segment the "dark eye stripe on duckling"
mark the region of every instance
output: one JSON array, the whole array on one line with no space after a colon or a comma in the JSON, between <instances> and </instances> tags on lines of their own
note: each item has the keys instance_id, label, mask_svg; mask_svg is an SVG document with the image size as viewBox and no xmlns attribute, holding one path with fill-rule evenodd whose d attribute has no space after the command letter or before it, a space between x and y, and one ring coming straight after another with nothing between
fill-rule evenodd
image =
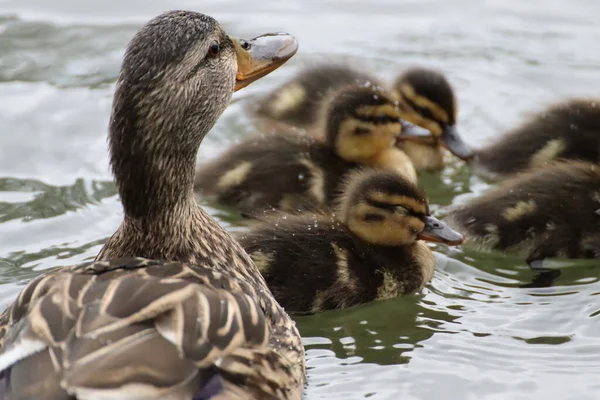
<instances>
[{"instance_id":1,"label":"dark eye stripe on duckling","mask_svg":"<svg viewBox=\"0 0 600 400\"><path fill-rule=\"evenodd\" d=\"M420 106L415 103L409 98L407 96L403 96L402 98L402 102L416 112L425 118L428 119L435 121L439 121L430 109L426 107Z\"/></svg>"},{"instance_id":2,"label":"dark eye stripe on duckling","mask_svg":"<svg viewBox=\"0 0 600 400\"><path fill-rule=\"evenodd\" d=\"M382 105L365 105L352 110L350 114L355 119L366 122L375 124L376 125L394 123L399 123L400 112L394 104L384 104Z\"/></svg>"},{"instance_id":3,"label":"dark eye stripe on duckling","mask_svg":"<svg viewBox=\"0 0 600 400\"><path fill-rule=\"evenodd\" d=\"M365 202L371 206L378 208L384 209L390 212L396 212L397 207L403 207L406 211L406 215L413 216L419 218L423 218L427 215L425 212L421 212L414 210L411 206L404 203L389 203L376 200L371 198L367 198ZM373 218L369 220L374 220Z\"/></svg>"}]
</instances>

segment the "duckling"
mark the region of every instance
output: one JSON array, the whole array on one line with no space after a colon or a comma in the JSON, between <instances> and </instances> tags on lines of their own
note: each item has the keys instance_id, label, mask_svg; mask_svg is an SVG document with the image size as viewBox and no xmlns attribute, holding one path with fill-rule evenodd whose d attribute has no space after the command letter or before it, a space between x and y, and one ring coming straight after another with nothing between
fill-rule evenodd
<instances>
[{"instance_id":1,"label":"duckling","mask_svg":"<svg viewBox=\"0 0 600 400\"><path fill-rule=\"evenodd\" d=\"M267 134L249 138L235 145L215 160L197 169L196 182L200 194L204 197L235 208L249 216L265 211L276 209L290 211L328 205L333 201L338 186L345 174L363 165L396 172L415 183L416 173L408 157L394 145L396 138L402 133L398 110L390 96L377 88L351 85L338 90L328 105L322 126L324 138L300 134Z\"/></svg>"},{"instance_id":2,"label":"duckling","mask_svg":"<svg viewBox=\"0 0 600 400\"><path fill-rule=\"evenodd\" d=\"M319 117L319 113L323 103L333 93L342 87L350 85L383 86L378 80L366 72L340 64L323 64L302 70L293 78L263 97L253 108L253 115L268 123L275 121L305 129L314 126Z\"/></svg>"},{"instance_id":3,"label":"duckling","mask_svg":"<svg viewBox=\"0 0 600 400\"><path fill-rule=\"evenodd\" d=\"M573 99L553 105L535 114L528 120L520 126L508 132L486 147L476 151L476 156L473 162L473 169L476 174L491 180L497 180L505 178L513 174L544 165L555 160L579 160L600 163L600 101L577 99Z\"/></svg>"},{"instance_id":4,"label":"duckling","mask_svg":"<svg viewBox=\"0 0 600 400\"><path fill-rule=\"evenodd\" d=\"M418 187L394 173L367 169L349 174L339 198L335 213L331 212L271 215L255 225L252 230L241 235L239 241L255 262L278 302L290 312L317 312L325 310L344 308L374 300L387 299L414 292L432 279L436 263L432 252L422 240L427 240L456 245L462 243L463 237L430 215L426 196Z\"/></svg>"},{"instance_id":5,"label":"duckling","mask_svg":"<svg viewBox=\"0 0 600 400\"><path fill-rule=\"evenodd\" d=\"M414 67L406 70L396 79L392 86L392 91L398 100L402 113L403 118L427 130L430 134L423 138L413 138L406 136L409 140L399 141L399 146L409 157L417 170L430 170L441 169L445 164L445 154L444 147L461 159L467 161L473 157L473 151L462 139L456 126L458 109L454 90L444 75L436 70L419 67Z\"/></svg>"},{"instance_id":6,"label":"duckling","mask_svg":"<svg viewBox=\"0 0 600 400\"><path fill-rule=\"evenodd\" d=\"M454 91L446 78L441 72L426 68L417 67L408 69L397 78L392 86L392 93L400 104L403 119L424 129L405 132L403 140L398 141L398 146L406 152L417 171L441 169L445 164L445 152L442 146L447 147L450 151L463 160L468 160L473 156L471 148L462 140L456 127L457 105ZM285 123L311 132L323 103L332 92L350 82L365 85L386 86L366 72L342 64L324 64L303 70L295 77L264 97L253 111L262 130L267 131L272 129L281 131Z\"/></svg>"},{"instance_id":7,"label":"duckling","mask_svg":"<svg viewBox=\"0 0 600 400\"><path fill-rule=\"evenodd\" d=\"M445 221L451 226L466 234L470 242L484 249L510 251L523 255L531 266L540 266L539 262L551 257L574 258L600 258L600 168L599 164L577 161L555 163L546 167L534 169L507 180L494 189L461 205L451 207L445 210Z\"/></svg>"},{"instance_id":8,"label":"duckling","mask_svg":"<svg viewBox=\"0 0 600 400\"><path fill-rule=\"evenodd\" d=\"M294 323L274 299L256 267L240 245L198 206L192 193L196 154L201 141L228 105L233 92L276 69L296 52L298 42L288 34L270 34L246 41L230 37L212 17L189 11L171 11L156 17L138 31L128 45L117 82L109 128L111 163L125 216L117 232L106 242L95 261L44 273L29 283L0 318L0 397L14 399L300 399L305 378L303 346Z\"/></svg>"}]
</instances>

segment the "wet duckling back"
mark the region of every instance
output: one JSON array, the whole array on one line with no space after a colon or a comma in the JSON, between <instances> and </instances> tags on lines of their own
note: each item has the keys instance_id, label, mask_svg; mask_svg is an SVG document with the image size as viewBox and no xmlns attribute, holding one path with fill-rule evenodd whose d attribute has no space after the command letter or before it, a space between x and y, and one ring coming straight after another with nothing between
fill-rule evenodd
<instances>
[{"instance_id":1,"label":"wet duckling back","mask_svg":"<svg viewBox=\"0 0 600 400\"><path fill-rule=\"evenodd\" d=\"M331 203L342 178L348 172L364 165L402 174L412 181L416 181L416 173L407 156L393 144L401 133L401 128L399 112L391 97L378 89L358 86L349 86L342 89L333 96L328 106L322 126L323 138L300 134L268 134L247 139L231 148L213 162L198 168L196 176L196 187L201 189L201 194L220 203L234 207L247 214L273 209L294 210Z\"/></svg>"},{"instance_id":2,"label":"wet duckling back","mask_svg":"<svg viewBox=\"0 0 600 400\"><path fill-rule=\"evenodd\" d=\"M554 105L534 115L520 127L508 132L493 143L478 151L473 165L475 173L489 179L500 179L525 170L543 165L547 163L561 159L579 160L600 163L600 101L576 99Z\"/></svg>"},{"instance_id":3,"label":"wet duckling back","mask_svg":"<svg viewBox=\"0 0 600 400\"><path fill-rule=\"evenodd\" d=\"M517 177L506 181L498 187L462 205L448 209L446 222L467 235L469 242L486 249L492 249L512 251L523 254L529 263L551 257L576 258L600 258L600 168L597 164L575 161L556 164L524 173Z\"/></svg>"},{"instance_id":4,"label":"wet duckling back","mask_svg":"<svg viewBox=\"0 0 600 400\"><path fill-rule=\"evenodd\" d=\"M277 300L290 312L317 312L322 310L343 308L374 300L392 298L416 291L432 278L436 263L433 254L421 239L457 244L462 243L462 236L429 215L428 204L422 191L396 174L372 170L352 173L345 184L336 212L308 213L298 215L280 214L258 224L249 232L241 235L240 242L256 263Z\"/></svg>"},{"instance_id":5,"label":"wet duckling back","mask_svg":"<svg viewBox=\"0 0 600 400\"><path fill-rule=\"evenodd\" d=\"M463 160L469 160L473 155L472 149L461 139L456 124L458 108L454 90L444 75L439 71L427 68L415 67L408 69L401 74L392 85L392 92L398 100L404 119L426 129L431 133L431 137L416 137L411 140L398 141L399 146L411 159L417 170L430 170L441 169L445 163L445 154L444 147Z\"/></svg>"}]
</instances>

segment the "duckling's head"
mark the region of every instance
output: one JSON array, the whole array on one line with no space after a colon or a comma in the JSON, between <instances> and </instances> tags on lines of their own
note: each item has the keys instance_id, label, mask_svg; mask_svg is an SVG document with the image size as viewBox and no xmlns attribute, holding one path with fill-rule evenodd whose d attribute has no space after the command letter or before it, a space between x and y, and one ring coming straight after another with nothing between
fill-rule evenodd
<instances>
[{"instance_id":1,"label":"duckling's head","mask_svg":"<svg viewBox=\"0 0 600 400\"><path fill-rule=\"evenodd\" d=\"M460 136L456 127L457 109L456 98L452 87L443 74L435 70L423 68L410 68L398 77L393 86L393 93L397 98L404 118L409 121L428 130L440 143L458 157L464 160L470 160L474 154L470 147L466 145ZM415 135L414 140L418 141L419 137Z\"/></svg>"},{"instance_id":2,"label":"duckling's head","mask_svg":"<svg viewBox=\"0 0 600 400\"><path fill-rule=\"evenodd\" d=\"M329 99L324 111L325 127L325 136L329 144L341 158L349 161L369 164L369 161L394 145L401 132L400 115L400 110L396 107L394 99L380 88L371 86L349 85L333 93Z\"/></svg>"},{"instance_id":3,"label":"duckling's head","mask_svg":"<svg viewBox=\"0 0 600 400\"><path fill-rule=\"evenodd\" d=\"M132 211L136 204L159 202L163 199L177 197L180 190L187 192L193 187L193 169L198 148L203 138L226 108L233 92L276 69L294 54L298 44L292 36L282 34L266 35L247 41L230 37L212 17L191 11L170 11L151 20L137 32L127 47L116 87L109 130L109 140L112 167L126 212ZM179 188L167 187L165 181L182 182ZM150 191L154 198L146 201L142 198L150 196ZM142 207L138 207L138 213L148 212Z\"/></svg>"},{"instance_id":4,"label":"duckling's head","mask_svg":"<svg viewBox=\"0 0 600 400\"><path fill-rule=\"evenodd\" d=\"M339 201L337 212L340 219L352 233L371 244L386 246L402 246L414 244L418 239L445 243L449 245L460 245L464 240L462 235L430 215L428 204L424 192L416 186L395 173L372 170L365 170L351 174L347 181Z\"/></svg>"}]
</instances>

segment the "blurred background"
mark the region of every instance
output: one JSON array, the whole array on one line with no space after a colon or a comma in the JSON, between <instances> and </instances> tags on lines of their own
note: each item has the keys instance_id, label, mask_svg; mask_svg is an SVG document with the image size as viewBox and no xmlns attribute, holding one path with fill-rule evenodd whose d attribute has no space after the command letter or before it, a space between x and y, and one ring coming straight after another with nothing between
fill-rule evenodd
<instances>
[{"instance_id":1,"label":"blurred background","mask_svg":"<svg viewBox=\"0 0 600 400\"><path fill-rule=\"evenodd\" d=\"M168 9L190 9L208 14L219 20L230 34L248 38L270 31L287 31L300 41L300 52L284 67L235 95L233 103L202 145L200 157L212 157L240 137L255 131L243 110L250 102L290 77L300 67L322 61L343 61L366 67L383 79L390 79L409 66L420 65L442 69L458 93L460 134L475 148L522 121L525 114L568 96L598 96L600 73L600 2L593 0L289 0L267 1L213 0L105 0L0 0L0 301L3 306L10 302L24 283L46 268L92 259L122 220L121 208L108 166L106 135L114 84L126 42L145 21ZM523 261L500 254L486 254L437 246L438 269L432 282L419 294L342 311L296 318L306 344L309 370L306 399L597 399L600 395L600 301L600 269L593 263L568 263L553 288L525 289L518 286L531 280L532 274ZM488 186L459 162L453 162L440 173L420 176L434 209L484 191ZM210 212L232 230L236 224L230 215L209 207Z\"/></svg>"}]
</instances>

